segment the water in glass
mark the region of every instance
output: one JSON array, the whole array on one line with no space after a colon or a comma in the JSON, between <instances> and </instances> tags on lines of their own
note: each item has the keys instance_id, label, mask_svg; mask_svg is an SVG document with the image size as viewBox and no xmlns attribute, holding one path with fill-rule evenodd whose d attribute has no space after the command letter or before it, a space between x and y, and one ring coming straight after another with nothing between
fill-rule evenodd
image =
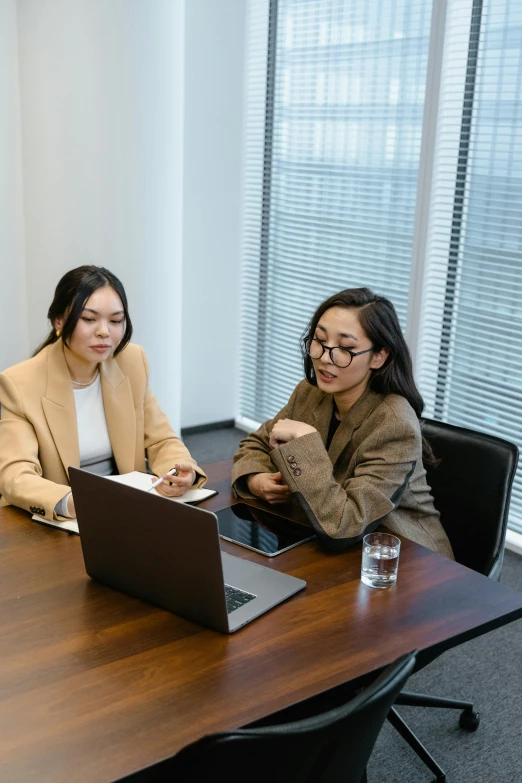
<instances>
[{"instance_id":1,"label":"water in glass","mask_svg":"<svg viewBox=\"0 0 522 783\"><path fill-rule=\"evenodd\" d=\"M385 543L371 540L367 542L366 538L372 538L366 536L363 545L361 577L362 582L368 586L376 588L383 588L391 586L395 584L397 576L399 553L399 546L395 546Z\"/></svg>"}]
</instances>

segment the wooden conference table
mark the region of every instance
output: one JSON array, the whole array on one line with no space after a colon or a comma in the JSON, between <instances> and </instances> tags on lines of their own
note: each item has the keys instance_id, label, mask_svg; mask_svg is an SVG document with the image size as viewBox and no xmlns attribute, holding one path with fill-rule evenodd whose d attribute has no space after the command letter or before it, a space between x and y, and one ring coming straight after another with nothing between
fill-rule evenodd
<instances>
[{"instance_id":1,"label":"wooden conference table","mask_svg":"<svg viewBox=\"0 0 522 783\"><path fill-rule=\"evenodd\" d=\"M360 583L360 544L343 553L326 554L312 541L271 560L223 541L224 550L306 579L307 589L231 636L222 635L88 580L84 570L79 537L31 522L27 513L11 507L0 510L0 781L106 783L163 759L206 733L238 727L318 693L378 669L416 647L422 656L442 651L522 616L522 595L404 539L397 586L388 590L371 590ZM208 485L220 491L203 505L213 511L232 503L229 486L230 461L207 465Z\"/></svg>"}]
</instances>

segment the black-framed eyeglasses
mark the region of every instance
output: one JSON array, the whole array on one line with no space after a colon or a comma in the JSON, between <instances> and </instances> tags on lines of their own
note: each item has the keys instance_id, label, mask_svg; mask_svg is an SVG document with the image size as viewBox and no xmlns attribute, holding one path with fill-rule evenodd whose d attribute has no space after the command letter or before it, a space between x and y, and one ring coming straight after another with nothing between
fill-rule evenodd
<instances>
[{"instance_id":1,"label":"black-framed eyeglasses","mask_svg":"<svg viewBox=\"0 0 522 783\"><path fill-rule=\"evenodd\" d=\"M345 347L339 346L330 347L325 345L319 340L315 338L305 338L303 342L307 354L313 359L318 359L322 357L325 350L329 352L331 362L336 366L340 368L345 368L350 365L354 357L374 350L374 347L361 351L355 352Z\"/></svg>"}]
</instances>

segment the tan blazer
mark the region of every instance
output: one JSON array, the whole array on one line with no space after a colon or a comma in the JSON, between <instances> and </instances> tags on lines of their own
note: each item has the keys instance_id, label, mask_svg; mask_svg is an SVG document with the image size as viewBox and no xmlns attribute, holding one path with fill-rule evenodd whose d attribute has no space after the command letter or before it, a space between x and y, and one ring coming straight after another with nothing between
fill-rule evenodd
<instances>
[{"instance_id":1,"label":"tan blazer","mask_svg":"<svg viewBox=\"0 0 522 783\"><path fill-rule=\"evenodd\" d=\"M303 380L295 389L288 403L276 416L242 441L234 458L232 480L236 496L252 497L244 478L251 473L280 471L308 521L324 544L330 548L342 548L352 544L382 523L390 530L453 559L451 546L442 526L426 481L422 458L422 445L419 421L406 399L398 395L381 395L367 389L341 421L328 450L325 446L333 409L333 397ZM269 435L275 422L283 417L304 422L315 427L317 432L300 437L271 450L268 444Z\"/></svg>"},{"instance_id":2,"label":"tan blazer","mask_svg":"<svg viewBox=\"0 0 522 783\"><path fill-rule=\"evenodd\" d=\"M65 359L63 342L59 340L35 356L0 373L0 482L1 506L10 503L51 520L57 503L69 492L68 467L80 467L80 461L75 402L70 377ZM109 359L101 365L101 385L108 431L118 472L146 471L145 459L147 455L151 469L158 477L173 468L176 462L188 462L193 465L197 475L196 487L202 485L206 478L170 425L148 384L149 371L145 353L141 346L130 344L115 358Z\"/></svg>"}]
</instances>

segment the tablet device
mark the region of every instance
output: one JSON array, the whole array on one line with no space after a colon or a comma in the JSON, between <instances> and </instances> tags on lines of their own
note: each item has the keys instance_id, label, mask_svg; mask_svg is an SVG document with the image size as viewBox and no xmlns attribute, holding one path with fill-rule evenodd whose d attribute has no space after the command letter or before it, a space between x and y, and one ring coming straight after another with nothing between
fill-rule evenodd
<instances>
[{"instance_id":1,"label":"tablet device","mask_svg":"<svg viewBox=\"0 0 522 783\"><path fill-rule=\"evenodd\" d=\"M225 539L267 556L272 557L316 537L310 528L265 510L261 510L243 503L238 503L232 506L215 512L218 519L218 527L220 536Z\"/></svg>"}]
</instances>

